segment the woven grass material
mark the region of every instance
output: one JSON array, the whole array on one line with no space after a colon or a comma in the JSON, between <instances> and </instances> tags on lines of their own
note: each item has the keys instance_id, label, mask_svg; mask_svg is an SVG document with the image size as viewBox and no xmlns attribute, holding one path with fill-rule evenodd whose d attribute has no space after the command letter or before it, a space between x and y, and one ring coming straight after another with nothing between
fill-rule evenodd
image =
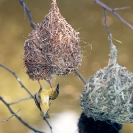
<instances>
[{"instance_id":1,"label":"woven grass material","mask_svg":"<svg viewBox=\"0 0 133 133\"><path fill-rule=\"evenodd\" d=\"M24 62L27 69L27 73L31 79L32 79L41 80L39 79L51 80L52 78L51 74L62 75L66 75L70 73L81 63L82 59L82 57L79 45L80 40L78 36L79 33L74 30L66 21L62 16L60 13L55 0L53 0L51 6L51 8L48 14L47 14L42 22L36 26L36 30L34 30L29 34L28 38L25 42L24 49Z\"/></svg>"},{"instance_id":2,"label":"woven grass material","mask_svg":"<svg viewBox=\"0 0 133 133\"><path fill-rule=\"evenodd\" d=\"M110 120L113 122L120 123L129 123L133 122L133 73L129 72L125 67L120 66L117 62L117 50L115 46L113 45L111 35L110 37L111 51L110 58L108 66L96 72L94 76L90 77L85 87L82 92L82 94L80 98L80 104L83 110L83 111L87 117L91 117L95 119L95 120L99 120L103 121Z\"/></svg>"}]
</instances>

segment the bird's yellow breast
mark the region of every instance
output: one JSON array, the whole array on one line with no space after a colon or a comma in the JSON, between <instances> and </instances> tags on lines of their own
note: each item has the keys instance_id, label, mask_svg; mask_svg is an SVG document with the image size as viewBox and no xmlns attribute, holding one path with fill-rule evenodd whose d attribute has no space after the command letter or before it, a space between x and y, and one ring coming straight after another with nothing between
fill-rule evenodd
<instances>
[{"instance_id":1,"label":"bird's yellow breast","mask_svg":"<svg viewBox=\"0 0 133 133\"><path fill-rule=\"evenodd\" d=\"M43 90L42 90L40 94L41 100L40 106L44 114L48 111L49 107L49 97L51 94L51 90L45 90L47 89Z\"/></svg>"},{"instance_id":2,"label":"bird's yellow breast","mask_svg":"<svg viewBox=\"0 0 133 133\"><path fill-rule=\"evenodd\" d=\"M52 90L51 89L49 90L42 90L40 94L41 98L41 100L42 104L46 103L47 105L49 102L49 98L51 94Z\"/></svg>"}]
</instances>

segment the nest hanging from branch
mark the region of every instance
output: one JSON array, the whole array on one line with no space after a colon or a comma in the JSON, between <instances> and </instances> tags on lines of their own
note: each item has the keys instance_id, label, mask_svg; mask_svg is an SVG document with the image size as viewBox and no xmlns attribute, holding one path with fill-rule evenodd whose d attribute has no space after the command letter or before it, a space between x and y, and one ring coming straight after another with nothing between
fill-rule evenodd
<instances>
[{"instance_id":1,"label":"nest hanging from branch","mask_svg":"<svg viewBox=\"0 0 133 133\"><path fill-rule=\"evenodd\" d=\"M98 71L97 71L95 75L89 78L85 87L82 92L82 94L80 98L80 104L83 110L83 111L87 117L91 117L95 119L95 120L99 120L103 121L110 120L113 122L120 123L132 123L133 121L133 73L129 72L125 67L120 66L117 62L117 50L115 46L114 46L112 42L112 38L110 35L110 41L111 51L110 58L108 66Z\"/></svg>"},{"instance_id":2,"label":"nest hanging from branch","mask_svg":"<svg viewBox=\"0 0 133 133\"><path fill-rule=\"evenodd\" d=\"M36 80L44 79L48 81L52 79L51 75L53 74L60 75L65 75L70 73L81 63L82 59L82 57L79 45L80 40L78 36L79 33L74 30L71 26L71 25L66 22L65 18L63 18L59 11L59 8L58 8L55 0L53 0L51 6L51 8L49 12L41 23L37 25L35 30L34 30L29 34L28 38L25 42L24 49L24 63L27 69L27 73L31 79Z\"/></svg>"}]
</instances>

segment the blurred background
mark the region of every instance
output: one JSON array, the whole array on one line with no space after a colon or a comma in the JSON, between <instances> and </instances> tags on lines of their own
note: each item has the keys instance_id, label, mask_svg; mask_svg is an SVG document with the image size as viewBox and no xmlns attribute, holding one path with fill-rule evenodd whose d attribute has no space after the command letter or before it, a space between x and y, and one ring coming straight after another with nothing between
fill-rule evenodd
<instances>
[{"instance_id":1,"label":"blurred background","mask_svg":"<svg viewBox=\"0 0 133 133\"><path fill-rule=\"evenodd\" d=\"M108 62L109 56L109 44L107 38L107 34L104 27L103 22L103 9L91 0L57 0L58 5L61 13L70 25L71 24L74 29L80 32L80 36L81 42L80 44L83 56L82 66L78 68L78 70L86 80L98 70L106 66ZM23 49L24 43L28 35L32 30L29 23L28 17L24 18L24 10L20 4L18 0L0 0L0 63L1 63L9 68L17 74L23 83L33 94L38 91L39 87L38 83L29 79L25 72L26 72L22 58L23 58ZM53 83L54 87L58 82L60 85L60 94L58 98L53 102L49 111L50 118L49 120L53 129L54 133L77 133L77 123L79 118L82 111L79 105L78 99L83 87L84 87L82 81L78 77L73 74L66 76L61 76L57 78ZM120 40L123 43L119 43L114 40L114 43L118 49L118 61L122 66L127 67L129 71L133 72L133 43L133 32L125 25L121 22L111 13L107 11L107 22L109 26L109 29L112 34L114 39ZM13 75L8 72L2 68L0 68L0 95L8 102L12 102L17 100L21 98L25 98L29 96L16 80ZM33 100L31 99L11 106L15 112L21 109L21 111L17 114L33 127L45 132L50 133L49 129L47 125L40 115L40 113ZM35 24L40 23L48 12L50 8L51 0L24 0L30 10ZM109 7L115 8L128 6L132 7L129 9L121 10L117 12L127 21L133 25L133 0L121 0L117 1L115 0L107 1L103 0ZM22 124L13 116L8 122L0 124L0 133L33 133L29 129ZM11 114L5 105L0 101L0 120L8 118ZM133 133L133 124L125 124L123 128L122 133ZM46 84L43 80L41 84ZM90 45L92 45L92 50L90 46Z\"/></svg>"}]
</instances>

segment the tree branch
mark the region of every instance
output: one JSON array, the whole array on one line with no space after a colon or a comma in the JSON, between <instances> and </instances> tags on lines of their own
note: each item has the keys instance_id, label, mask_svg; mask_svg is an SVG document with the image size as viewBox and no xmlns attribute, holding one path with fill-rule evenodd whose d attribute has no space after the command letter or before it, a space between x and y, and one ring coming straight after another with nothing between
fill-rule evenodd
<instances>
[{"instance_id":1,"label":"tree branch","mask_svg":"<svg viewBox=\"0 0 133 133\"><path fill-rule=\"evenodd\" d=\"M28 17L30 21L30 25L34 30L35 28L35 26L31 15L30 11L26 5L23 0L19 0L20 3L24 9L24 18L26 15L26 11L28 16Z\"/></svg>"},{"instance_id":2,"label":"tree branch","mask_svg":"<svg viewBox=\"0 0 133 133\"><path fill-rule=\"evenodd\" d=\"M115 8L112 10L118 11L116 10L121 10L130 9L129 5L128 7Z\"/></svg>"},{"instance_id":3,"label":"tree branch","mask_svg":"<svg viewBox=\"0 0 133 133\"><path fill-rule=\"evenodd\" d=\"M126 25L132 30L133 30L133 26L130 24L119 15L116 11L116 9L113 9L106 5L102 2L99 0L94 0L95 4L96 3L105 9L111 12L122 22ZM121 7L121 9L122 9L122 8ZM118 9L117 8L117 10L118 10Z\"/></svg>"},{"instance_id":4,"label":"tree branch","mask_svg":"<svg viewBox=\"0 0 133 133\"><path fill-rule=\"evenodd\" d=\"M106 13L106 9L104 7L104 25L106 30L108 34L109 37L111 34L108 28L108 26L106 20L106 15L107 17Z\"/></svg>"},{"instance_id":5,"label":"tree branch","mask_svg":"<svg viewBox=\"0 0 133 133\"><path fill-rule=\"evenodd\" d=\"M13 74L13 75L17 80L21 86L23 88L27 91L30 96L31 97L25 98L23 98L14 102L10 103L8 103L5 101L4 100L0 95L0 100L8 107L9 111L13 114L15 114L10 107L10 105L12 105L18 103L22 101L27 100L31 98L35 99L34 98L34 97L31 93L24 85L21 81L19 77L11 70L5 66L1 64L0 63L0 67L4 68L6 70L12 74ZM16 115L15 115L17 118L18 119L26 126L32 130L34 130L35 132L35 130L39 133L44 133L40 131L38 131L32 127L27 124L26 122L21 119L21 117L20 117ZM52 128L48 121L45 119L44 119L48 125L50 129L51 133L53 133L52 130Z\"/></svg>"},{"instance_id":6,"label":"tree branch","mask_svg":"<svg viewBox=\"0 0 133 133\"><path fill-rule=\"evenodd\" d=\"M81 79L81 82L82 80L85 85L86 85L86 82L79 72L75 69L74 70L75 74Z\"/></svg>"},{"instance_id":7,"label":"tree branch","mask_svg":"<svg viewBox=\"0 0 133 133\"><path fill-rule=\"evenodd\" d=\"M21 81L19 77L14 73L16 72L14 72L5 66L1 64L0 63L0 67L4 68L5 69L12 74L13 74L13 75L17 80L21 86L21 87L25 89L30 96L34 99L34 97L31 93L24 85Z\"/></svg>"},{"instance_id":8,"label":"tree branch","mask_svg":"<svg viewBox=\"0 0 133 133\"><path fill-rule=\"evenodd\" d=\"M17 103L27 100L31 99L33 97L26 97L28 98L23 98L18 100L14 102L9 103L9 105L17 104Z\"/></svg>"},{"instance_id":9,"label":"tree branch","mask_svg":"<svg viewBox=\"0 0 133 133\"><path fill-rule=\"evenodd\" d=\"M1 120L0 123L7 122L8 121L20 111L19 109L17 112L13 114L8 118L5 120Z\"/></svg>"},{"instance_id":10,"label":"tree branch","mask_svg":"<svg viewBox=\"0 0 133 133\"><path fill-rule=\"evenodd\" d=\"M44 133L44 132L37 130L32 127L28 124L20 117L16 114L17 115L14 115L20 122L33 131L39 133ZM5 104L9 111L13 114L15 114L15 112L10 108L10 104L8 104L0 95L0 100Z\"/></svg>"},{"instance_id":11,"label":"tree branch","mask_svg":"<svg viewBox=\"0 0 133 133\"><path fill-rule=\"evenodd\" d=\"M51 132L52 133L53 133L52 128L52 127L46 118L43 117L43 118L49 127Z\"/></svg>"}]
</instances>

